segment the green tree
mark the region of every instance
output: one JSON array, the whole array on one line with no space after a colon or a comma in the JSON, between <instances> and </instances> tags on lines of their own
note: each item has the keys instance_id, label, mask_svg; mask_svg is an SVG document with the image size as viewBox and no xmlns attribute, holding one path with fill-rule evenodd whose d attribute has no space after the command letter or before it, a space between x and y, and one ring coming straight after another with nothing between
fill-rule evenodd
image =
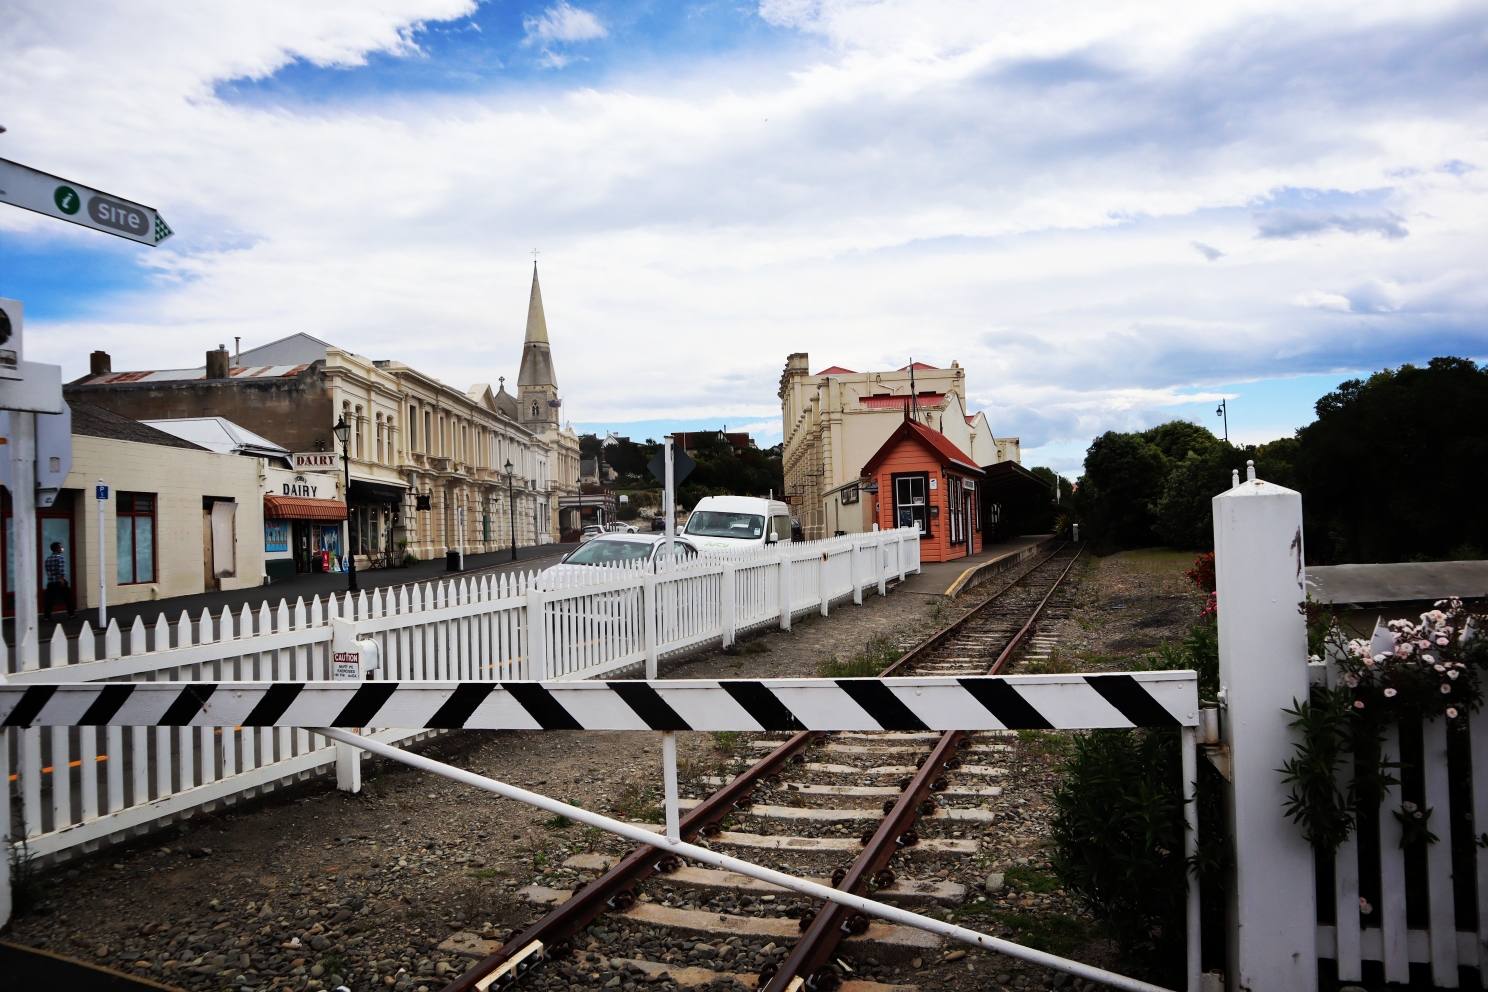
<instances>
[{"instance_id":1,"label":"green tree","mask_svg":"<svg viewBox=\"0 0 1488 992\"><path fill-rule=\"evenodd\" d=\"M1170 463L1180 462L1191 452L1202 454L1210 448L1224 443L1204 427L1187 421L1175 420L1157 426L1142 433L1142 438L1159 450Z\"/></svg>"},{"instance_id":2,"label":"green tree","mask_svg":"<svg viewBox=\"0 0 1488 992\"><path fill-rule=\"evenodd\" d=\"M1167 460L1162 451L1139 434L1107 432L1094 440L1087 450L1083 473L1078 484L1076 505L1078 514L1085 520L1092 539L1106 545L1122 547L1140 546L1152 543L1154 539L1150 506L1162 493L1168 470Z\"/></svg>"},{"instance_id":3,"label":"green tree","mask_svg":"<svg viewBox=\"0 0 1488 992\"><path fill-rule=\"evenodd\" d=\"M1346 382L1317 402L1317 421L1299 430L1293 463L1296 486L1303 494L1308 560L1315 562L1381 562L1438 558L1479 558L1488 547L1488 506L1481 497L1488 487L1488 369L1463 358L1438 357L1423 367L1405 365Z\"/></svg>"}]
</instances>

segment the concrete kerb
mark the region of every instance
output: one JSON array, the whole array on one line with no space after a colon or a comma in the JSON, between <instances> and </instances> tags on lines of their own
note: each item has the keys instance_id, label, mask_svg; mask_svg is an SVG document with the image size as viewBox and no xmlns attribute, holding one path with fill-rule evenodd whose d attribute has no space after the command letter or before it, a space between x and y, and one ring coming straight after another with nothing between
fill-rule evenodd
<instances>
[{"instance_id":1,"label":"concrete kerb","mask_svg":"<svg viewBox=\"0 0 1488 992\"><path fill-rule=\"evenodd\" d=\"M961 593L986 583L996 576L1015 567L1030 558L1053 549L1062 540L1055 535L1041 542L1006 554L966 569L948 588L944 595L951 599Z\"/></svg>"}]
</instances>

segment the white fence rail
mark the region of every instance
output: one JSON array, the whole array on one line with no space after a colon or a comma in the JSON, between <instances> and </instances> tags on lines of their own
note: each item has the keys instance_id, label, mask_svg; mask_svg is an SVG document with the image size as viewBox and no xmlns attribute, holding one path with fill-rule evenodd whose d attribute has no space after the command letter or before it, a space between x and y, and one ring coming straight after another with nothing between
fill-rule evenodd
<instances>
[{"instance_id":1,"label":"white fence rail","mask_svg":"<svg viewBox=\"0 0 1488 992\"><path fill-rule=\"evenodd\" d=\"M40 667L9 674L10 683L73 681L316 681L330 678L332 618L351 620L358 636L375 638L382 652L378 679L514 680L588 678L643 664L653 678L658 660L714 641L727 645L748 629L777 624L788 630L792 617L810 609L826 614L832 604L919 570L918 532L906 529L769 547L753 553L705 557L660 574L625 568L575 568L519 575L466 577L248 609L145 623L138 617L126 633L112 621L101 639L85 635L71 642L59 628L41 653ZM344 784L355 784L360 770L352 750L306 731L283 728L11 728L0 728L0 763L9 778L7 816L0 831L34 855L62 858L200 809L209 810L337 767ZM364 729L363 733L390 744L429 736L429 730Z\"/></svg>"}]
</instances>

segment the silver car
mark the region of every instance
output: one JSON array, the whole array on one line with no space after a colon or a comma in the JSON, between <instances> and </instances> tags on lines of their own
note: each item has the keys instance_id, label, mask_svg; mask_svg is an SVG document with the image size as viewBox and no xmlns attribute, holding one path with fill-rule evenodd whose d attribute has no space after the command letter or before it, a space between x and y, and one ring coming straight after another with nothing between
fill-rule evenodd
<instances>
[{"instance_id":1,"label":"silver car","mask_svg":"<svg viewBox=\"0 0 1488 992\"><path fill-rule=\"evenodd\" d=\"M541 576L556 578L562 575L589 570L583 566L601 566L605 565L643 567L654 571L664 554L665 536L650 534L623 534L615 533L596 536L562 558L559 563L544 571ZM683 538L673 538L673 556L679 563L697 558L698 550L692 542Z\"/></svg>"}]
</instances>

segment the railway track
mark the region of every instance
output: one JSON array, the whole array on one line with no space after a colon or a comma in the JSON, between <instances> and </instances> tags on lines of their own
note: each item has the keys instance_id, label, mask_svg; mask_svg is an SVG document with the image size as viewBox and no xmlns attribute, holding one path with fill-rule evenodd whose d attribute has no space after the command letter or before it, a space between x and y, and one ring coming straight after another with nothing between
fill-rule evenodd
<instances>
[{"instance_id":1,"label":"railway track","mask_svg":"<svg viewBox=\"0 0 1488 992\"><path fill-rule=\"evenodd\" d=\"M920 930L877 922L837 904L817 905L786 890L722 871L685 866L659 848L644 845L618 861L587 854L570 859L569 868L596 872L599 876L446 987L446 992L484 992L518 982L542 987L597 988L656 982L663 973L684 987L726 976L763 992L907 992L914 987L886 981L898 966L938 953L940 940ZM967 887L936 879L931 868L979 853L978 834L990 828L998 815L987 807L1002 792L996 758L1011 747L994 734L908 732L865 734L802 733L752 743L768 753L748 768L702 800L682 800L681 836L858 893L919 910L962 904ZM1061 617L1066 609L1056 596L1080 552L1067 544L1029 566L1007 587L904 653L881 674L998 674L1026 647L1037 657L1050 648L1035 635L1038 620ZM633 932L673 935L645 939L647 953L613 958L593 921L605 913L626 920Z\"/></svg>"}]
</instances>

